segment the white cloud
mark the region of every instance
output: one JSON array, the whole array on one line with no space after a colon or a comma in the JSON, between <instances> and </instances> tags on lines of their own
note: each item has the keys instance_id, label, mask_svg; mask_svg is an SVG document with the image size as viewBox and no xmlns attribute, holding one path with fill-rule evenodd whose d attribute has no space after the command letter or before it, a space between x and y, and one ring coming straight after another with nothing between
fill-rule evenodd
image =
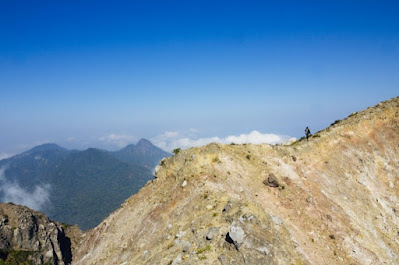
<instances>
[{"instance_id":1,"label":"white cloud","mask_svg":"<svg viewBox=\"0 0 399 265\"><path fill-rule=\"evenodd\" d=\"M205 145L213 142L225 144L235 143L238 144L248 143L255 144L265 144L263 143L272 144L283 143L289 140L291 138L285 135L269 134L263 134L257 131L253 131L248 134L242 134L237 136L233 135L228 136L223 138L216 137L209 137L201 138L193 137L191 128L189 132L190 136L186 136L186 134L178 132L166 132L163 134L153 138L151 140L154 144L167 151L171 151L176 148L180 148L185 149L191 147L195 147Z\"/></svg>"},{"instance_id":2,"label":"white cloud","mask_svg":"<svg viewBox=\"0 0 399 265\"><path fill-rule=\"evenodd\" d=\"M0 160L6 159L14 155L0 152Z\"/></svg>"},{"instance_id":3,"label":"white cloud","mask_svg":"<svg viewBox=\"0 0 399 265\"><path fill-rule=\"evenodd\" d=\"M3 166L0 170L0 192L2 193L1 202L12 202L16 204L20 204L39 211L47 204L50 203L49 197L50 195L50 185L48 184L34 186L32 193L22 188L17 182L13 182L6 179L5 174L6 167Z\"/></svg>"},{"instance_id":4,"label":"white cloud","mask_svg":"<svg viewBox=\"0 0 399 265\"><path fill-rule=\"evenodd\" d=\"M104 144L110 145L114 145L120 147L120 148L137 141L137 137L132 135L124 134L109 134L109 135L101 137L98 140Z\"/></svg>"},{"instance_id":5,"label":"white cloud","mask_svg":"<svg viewBox=\"0 0 399 265\"><path fill-rule=\"evenodd\" d=\"M178 136L179 134L179 132L172 132L166 131L165 133L161 135L161 137L166 138L173 138Z\"/></svg>"}]
</instances>

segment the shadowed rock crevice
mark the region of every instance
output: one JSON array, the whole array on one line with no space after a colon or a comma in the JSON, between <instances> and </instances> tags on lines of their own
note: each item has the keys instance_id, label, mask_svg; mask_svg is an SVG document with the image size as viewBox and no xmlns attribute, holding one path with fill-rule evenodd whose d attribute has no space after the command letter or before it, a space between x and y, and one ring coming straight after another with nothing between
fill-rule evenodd
<instances>
[{"instance_id":1,"label":"shadowed rock crevice","mask_svg":"<svg viewBox=\"0 0 399 265\"><path fill-rule=\"evenodd\" d=\"M59 233L58 236L58 244L60 245L60 249L62 254L63 260L65 264L70 264L72 261L72 251L71 240L64 234L66 233Z\"/></svg>"},{"instance_id":2,"label":"shadowed rock crevice","mask_svg":"<svg viewBox=\"0 0 399 265\"><path fill-rule=\"evenodd\" d=\"M234 243L234 240L231 238L229 233L227 233L225 239L227 243L234 245L234 246L238 251L238 249Z\"/></svg>"}]
</instances>

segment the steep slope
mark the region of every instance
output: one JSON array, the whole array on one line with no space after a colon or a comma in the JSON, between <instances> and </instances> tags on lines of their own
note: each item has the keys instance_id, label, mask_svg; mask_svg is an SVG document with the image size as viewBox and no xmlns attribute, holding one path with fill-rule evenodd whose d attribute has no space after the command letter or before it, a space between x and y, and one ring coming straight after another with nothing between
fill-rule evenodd
<instances>
[{"instance_id":1,"label":"steep slope","mask_svg":"<svg viewBox=\"0 0 399 265\"><path fill-rule=\"evenodd\" d=\"M115 157L125 162L136 165L141 165L146 167L152 169L158 164L160 160L171 155L170 154L155 146L149 141L145 139L140 139L136 145L131 144L122 149L118 151L112 152Z\"/></svg>"},{"instance_id":2,"label":"steep slope","mask_svg":"<svg viewBox=\"0 0 399 265\"><path fill-rule=\"evenodd\" d=\"M140 192L127 200L122 207L85 235L73 263L78 264L306 264L399 264L399 172L399 98L395 98L353 115L306 140L287 146L253 145L229 145L211 144L205 147L188 149L162 162L156 174L157 179L148 183Z\"/></svg>"},{"instance_id":3,"label":"steep slope","mask_svg":"<svg viewBox=\"0 0 399 265\"><path fill-rule=\"evenodd\" d=\"M70 238L67 234L62 224L51 221L44 214L35 211L23 206L11 204L4 204L0 203L0 264L33 264L37 265L46 264L56 264L61 265L70 263L72 259L71 245L75 244L76 238ZM75 236L80 236L81 233L78 228L67 227Z\"/></svg>"}]
</instances>

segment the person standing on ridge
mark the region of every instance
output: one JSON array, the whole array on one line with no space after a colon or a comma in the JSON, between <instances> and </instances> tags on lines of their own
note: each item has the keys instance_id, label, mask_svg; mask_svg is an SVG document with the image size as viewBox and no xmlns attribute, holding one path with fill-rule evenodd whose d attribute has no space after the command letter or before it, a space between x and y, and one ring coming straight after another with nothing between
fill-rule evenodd
<instances>
[{"instance_id":1,"label":"person standing on ridge","mask_svg":"<svg viewBox=\"0 0 399 265\"><path fill-rule=\"evenodd\" d=\"M308 138L310 134L311 135L310 129L307 127L306 126L305 132L306 138L308 142Z\"/></svg>"}]
</instances>

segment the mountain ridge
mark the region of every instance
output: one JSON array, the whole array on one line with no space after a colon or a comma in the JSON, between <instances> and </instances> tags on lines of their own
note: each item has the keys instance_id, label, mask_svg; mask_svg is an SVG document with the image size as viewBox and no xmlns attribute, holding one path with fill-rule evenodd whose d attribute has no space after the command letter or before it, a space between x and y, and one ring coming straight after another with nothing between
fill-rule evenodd
<instances>
[{"instance_id":1,"label":"mountain ridge","mask_svg":"<svg viewBox=\"0 0 399 265\"><path fill-rule=\"evenodd\" d=\"M54 143L46 143L34 147L27 151L26 152L26 153L30 153L46 151L50 150L65 151L70 151Z\"/></svg>"},{"instance_id":2,"label":"mountain ridge","mask_svg":"<svg viewBox=\"0 0 399 265\"><path fill-rule=\"evenodd\" d=\"M148 150L151 156L147 156L145 152L141 153L139 158L134 163L117 158L113 152L95 148L89 148L83 151L73 150L68 150L55 144L43 144L15 156L0 161L0 168L5 167L5 176L0 179L4 183L11 187L15 187L18 192L24 192L23 196L40 196L40 209L52 219L65 223L78 224L81 229L86 230L93 227L102 221L109 213L118 208L125 199L139 190L148 180L153 179L152 169L149 165L156 164L164 157L159 148L151 145ZM7 190L0 189L2 199ZM34 193L38 187L42 189L40 193ZM11 194L7 198L15 198L15 194ZM135 153L129 155L132 161ZM148 143L143 147L146 151Z\"/></svg>"},{"instance_id":3,"label":"mountain ridge","mask_svg":"<svg viewBox=\"0 0 399 265\"><path fill-rule=\"evenodd\" d=\"M121 208L115 211L99 225L86 233L82 240L73 264L222 264L399 264L399 247L397 235L399 224L399 136L399 98L397 97L356 113L315 134L309 139L295 142L288 146L256 145L233 145L211 144L198 148L190 148L162 161L156 171L156 179L150 182L136 194L125 201Z\"/></svg>"},{"instance_id":4,"label":"mountain ridge","mask_svg":"<svg viewBox=\"0 0 399 265\"><path fill-rule=\"evenodd\" d=\"M152 144L151 142L143 138L138 141L136 145L132 144L128 145L124 148L117 151L112 152L113 155L119 159L128 163L135 164L139 164L143 165L148 168L153 169L159 162L159 160L153 158L163 157L167 157L171 155L170 153L166 152Z\"/></svg>"}]
</instances>

